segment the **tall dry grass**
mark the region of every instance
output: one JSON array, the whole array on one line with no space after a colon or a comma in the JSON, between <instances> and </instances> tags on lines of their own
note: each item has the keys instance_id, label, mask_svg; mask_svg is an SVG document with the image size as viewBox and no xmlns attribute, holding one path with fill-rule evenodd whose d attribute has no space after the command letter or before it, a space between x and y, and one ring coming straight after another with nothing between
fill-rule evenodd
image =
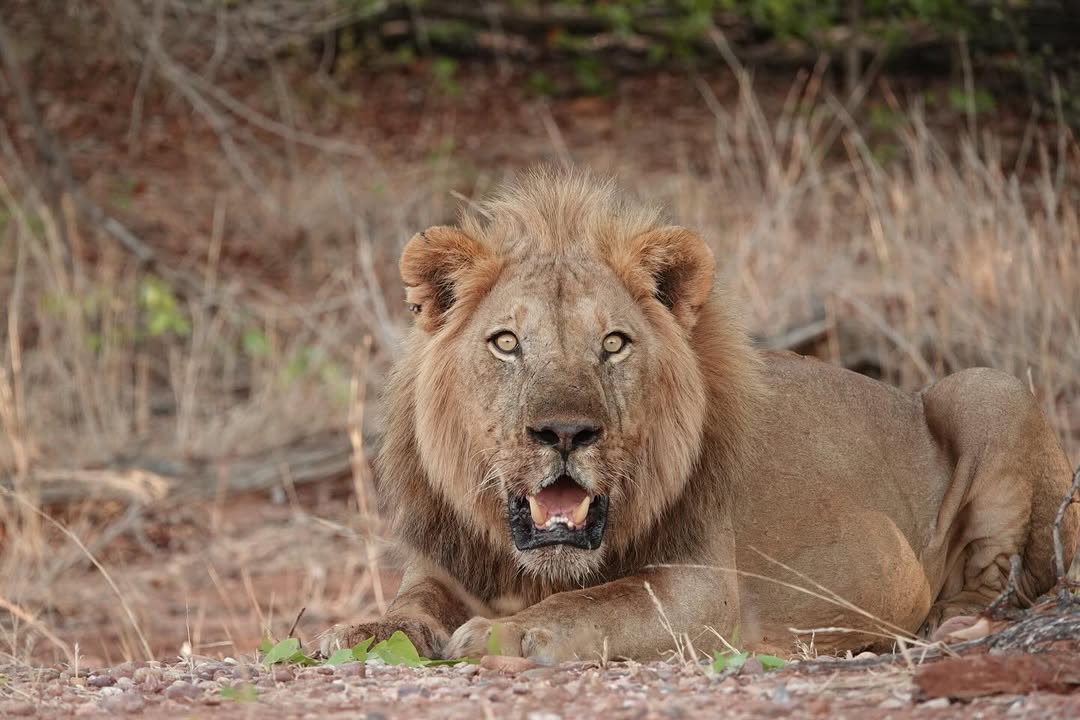
<instances>
[{"instance_id":1,"label":"tall dry grass","mask_svg":"<svg viewBox=\"0 0 1080 720\"><path fill-rule=\"evenodd\" d=\"M63 577L84 577L87 557L106 548L122 513L103 526L92 501L64 518L84 549L39 514L57 482L102 481L79 470L115 468L140 460L168 472L169 461L256 453L347 424L355 352L370 337L374 350L363 381L376 391L406 321L396 275L396 253L414 231L452 218L459 186L479 195L517 167L477 170L446 158L423 165L382 166L375 182L366 168L333 158L315 158L261 184L261 198L223 173L201 197L210 232L191 235L188 256L179 262L194 286L144 269L95 228L50 210L9 144L0 171L0 295L4 309L0 371L0 478L9 492L0 499L0 598L7 616L0 624L0 650L19 658L80 608L56 598ZM1080 245L1075 173L1080 147L1064 132L1031 135L1023 159L1006 168L993 137L970 136L947 146L929 130L918 108L898 113L897 129L886 141L861 133L844 107L821 96L819 78L810 74L797 82L782 114L768 118L747 80L733 107L713 102L714 142L694 154L708 154L707 170L668 171L636 166L628 147L579 148L559 137L550 152L614 173L644 200L664 202L678 221L703 231L717 251L722 279L735 287L755 331L767 335L823 315L829 320L828 354L833 361L870 360L889 381L914 389L965 365L990 365L1028 380L1075 462L1080 452ZM92 612L124 638L118 656L142 655L138 625L156 610L148 592L154 573L115 568L117 594L135 609L130 614L105 591ZM253 237L268 260L284 264L291 282L287 291L221 265L222 248L238 236ZM322 603L324 615L358 613L374 600L370 581L358 596L278 597L278 607ZM315 567L310 557L287 556L309 575L303 592L323 582L335 559ZM61 253L61 227L84 252L69 266ZM233 611L264 617L258 600ZM894 158L880 160L884 141ZM285 241L305 237L299 250ZM378 413L366 413L376 429Z\"/></svg>"}]
</instances>

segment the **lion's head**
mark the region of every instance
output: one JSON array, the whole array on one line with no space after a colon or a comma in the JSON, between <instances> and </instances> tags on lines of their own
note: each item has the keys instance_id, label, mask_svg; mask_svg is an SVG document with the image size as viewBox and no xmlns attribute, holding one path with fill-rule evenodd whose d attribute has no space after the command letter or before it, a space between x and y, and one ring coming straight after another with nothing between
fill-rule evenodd
<instances>
[{"instance_id":1,"label":"lion's head","mask_svg":"<svg viewBox=\"0 0 1080 720\"><path fill-rule=\"evenodd\" d=\"M599 575L604 565L660 522L680 521L670 515L700 460L716 397L717 372L744 373L750 361L738 354L744 336L725 317L724 334L694 331L707 304L715 305L713 255L700 237L684 228L661 224L659 211L627 203L611 185L583 174L538 172L463 217L459 227L433 227L411 238L404 250L399 267L417 324L391 385L389 404L391 422L380 464L379 492L397 530L424 553L422 532L459 535L440 562L491 563L491 574L505 560L527 575L548 583L582 582ZM487 558L468 544L474 539L487 547ZM430 537L429 543L447 543L446 537ZM422 475L426 487L417 487L415 475Z\"/></svg>"}]
</instances>

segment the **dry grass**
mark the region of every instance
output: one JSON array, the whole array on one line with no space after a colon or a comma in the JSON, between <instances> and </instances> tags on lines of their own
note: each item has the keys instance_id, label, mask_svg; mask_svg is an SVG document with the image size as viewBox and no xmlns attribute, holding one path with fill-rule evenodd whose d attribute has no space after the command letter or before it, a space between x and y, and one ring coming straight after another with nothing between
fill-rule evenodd
<instances>
[{"instance_id":1,"label":"dry grass","mask_svg":"<svg viewBox=\"0 0 1080 720\"><path fill-rule=\"evenodd\" d=\"M209 516L190 521L207 539L180 551L144 549L143 562L107 568L124 603L117 603L85 564L121 536L139 533L146 514L171 513L132 489L126 500L89 501L64 511L67 535L40 519L48 478L142 464L169 474L170 463L195 458L210 461L269 450L324 430L344 431L364 417L369 430L379 426L378 413L361 406L364 386L377 389L406 320L396 278L396 255L412 231L452 218L458 190L477 195L519 165L480 170L449 159L377 168L314 154L261 177L259 193L237 181L227 158L217 158L219 172L175 195L151 190L140 206L186 238L187 255L174 261L194 286L149 273L99 231L70 214L52 212L7 141L0 170L0 295L4 308L0 380L0 480L19 498L0 496L0 595L7 616L0 625L0 651L18 657L50 657L93 625L109 629L100 645L116 659L143 655L142 633L157 653L194 633L196 652L244 652L267 627L280 633L303 604L313 625L370 611L384 596L366 544L354 541L342 552L342 536L371 538L373 518L356 534L345 511L324 522L305 514L287 478L281 482L293 512L262 528L229 521L229 498L216 498ZM769 118L747 83L734 106L713 102L714 137L705 170L660 170L636 165L627 147L579 147L544 115L551 153L611 171L643 198L666 203L674 217L708 236L756 331L768 335L825 313L832 329L827 347L832 360L871 359L889 381L914 389L961 366L990 365L1027 378L1074 460L1080 452L1080 225L1075 198L1079 147L1068 135L1031 136L1025 160L1005 169L993 138L967 138L949 149L928 130L917 109L902 114L889 146L897 159L879 162L881 142L860 134L844 109L824 96L817 75L799 79L782 114ZM239 244L258 257L259 273L223 261ZM183 616L160 617L162 595L185 608ZM63 236L82 252L71 266L62 259ZM361 488L366 470L359 465L354 474Z\"/></svg>"}]
</instances>

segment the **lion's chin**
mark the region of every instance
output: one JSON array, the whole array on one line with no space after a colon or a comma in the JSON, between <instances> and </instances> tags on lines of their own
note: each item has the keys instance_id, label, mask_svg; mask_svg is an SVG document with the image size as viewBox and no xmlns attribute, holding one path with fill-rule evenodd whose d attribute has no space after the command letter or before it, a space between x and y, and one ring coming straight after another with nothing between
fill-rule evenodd
<instances>
[{"instance_id":1,"label":"lion's chin","mask_svg":"<svg viewBox=\"0 0 1080 720\"><path fill-rule=\"evenodd\" d=\"M518 551L528 551L550 546L568 546L585 550L595 550L600 547L606 527L609 501L607 496L590 496L568 476L563 476L534 495L523 497L510 497L508 501L508 523L513 541Z\"/></svg>"}]
</instances>

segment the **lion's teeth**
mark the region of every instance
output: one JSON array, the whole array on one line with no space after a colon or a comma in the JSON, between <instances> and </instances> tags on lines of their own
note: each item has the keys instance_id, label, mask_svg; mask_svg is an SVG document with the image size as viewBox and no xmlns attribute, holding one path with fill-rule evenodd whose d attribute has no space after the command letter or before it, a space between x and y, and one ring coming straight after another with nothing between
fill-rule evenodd
<instances>
[{"instance_id":1,"label":"lion's teeth","mask_svg":"<svg viewBox=\"0 0 1080 720\"><path fill-rule=\"evenodd\" d=\"M529 496L528 499L532 520L537 527L545 527L550 521L546 511L533 496Z\"/></svg>"},{"instance_id":2,"label":"lion's teeth","mask_svg":"<svg viewBox=\"0 0 1080 720\"><path fill-rule=\"evenodd\" d=\"M587 517L591 502L591 498L587 495L572 512L571 519L574 525L579 526L583 526Z\"/></svg>"}]
</instances>

